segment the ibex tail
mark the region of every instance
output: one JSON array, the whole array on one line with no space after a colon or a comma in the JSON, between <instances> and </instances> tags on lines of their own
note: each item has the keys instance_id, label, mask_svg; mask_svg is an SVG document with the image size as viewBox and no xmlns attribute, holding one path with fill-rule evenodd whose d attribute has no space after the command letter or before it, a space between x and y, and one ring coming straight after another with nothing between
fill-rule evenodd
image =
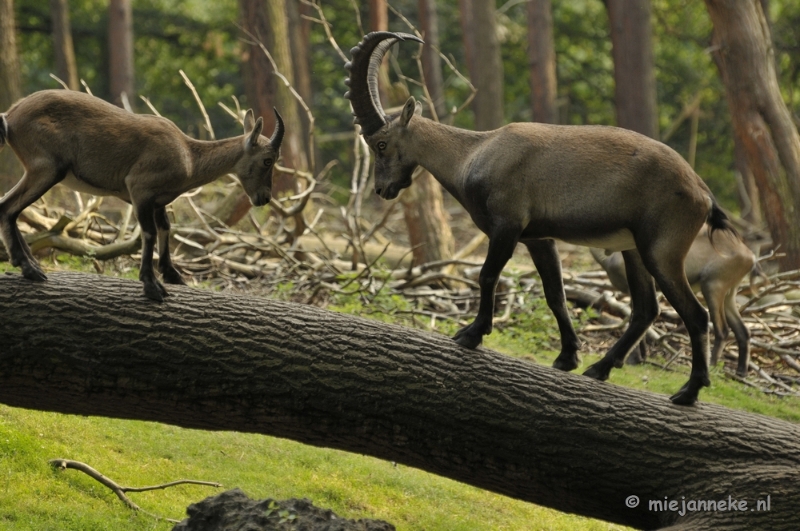
<instances>
[{"instance_id":1,"label":"ibex tail","mask_svg":"<svg viewBox=\"0 0 800 531\"><path fill-rule=\"evenodd\" d=\"M741 240L741 237L736 229L728 217L718 204L713 197L711 199L712 207L708 217L707 222L710 227L708 234L709 239L713 247L713 235L716 230L722 230L727 231L737 238Z\"/></svg>"},{"instance_id":2,"label":"ibex tail","mask_svg":"<svg viewBox=\"0 0 800 531\"><path fill-rule=\"evenodd\" d=\"M5 145L8 132L8 123L5 114L0 114L0 149Z\"/></svg>"}]
</instances>

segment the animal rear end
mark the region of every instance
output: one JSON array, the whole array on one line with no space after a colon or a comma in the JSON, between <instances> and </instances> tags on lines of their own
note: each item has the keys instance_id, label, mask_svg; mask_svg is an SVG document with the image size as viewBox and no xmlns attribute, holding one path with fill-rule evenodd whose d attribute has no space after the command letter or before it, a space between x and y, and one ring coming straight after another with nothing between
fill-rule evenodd
<instances>
[{"instance_id":1,"label":"animal rear end","mask_svg":"<svg viewBox=\"0 0 800 531\"><path fill-rule=\"evenodd\" d=\"M0 150L5 145L8 132L8 125L5 113L0 114Z\"/></svg>"}]
</instances>

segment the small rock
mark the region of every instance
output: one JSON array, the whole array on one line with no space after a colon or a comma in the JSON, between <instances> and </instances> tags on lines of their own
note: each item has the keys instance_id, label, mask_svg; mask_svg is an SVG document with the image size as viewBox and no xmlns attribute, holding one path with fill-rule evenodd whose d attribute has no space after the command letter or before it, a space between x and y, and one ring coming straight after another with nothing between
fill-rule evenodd
<instances>
[{"instance_id":1,"label":"small rock","mask_svg":"<svg viewBox=\"0 0 800 531\"><path fill-rule=\"evenodd\" d=\"M396 531L394 526L384 521L367 519L351 520L339 518L333 511L316 507L307 499L291 499L279 501L271 499L251 500L241 489L233 489L191 505L187 509L188 518L175 525L172 531Z\"/></svg>"}]
</instances>

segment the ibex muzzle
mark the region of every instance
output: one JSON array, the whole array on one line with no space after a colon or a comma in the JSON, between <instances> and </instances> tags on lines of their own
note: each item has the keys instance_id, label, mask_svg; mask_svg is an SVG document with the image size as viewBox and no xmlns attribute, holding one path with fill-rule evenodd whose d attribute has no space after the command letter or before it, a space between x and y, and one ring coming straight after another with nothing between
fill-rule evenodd
<instances>
[{"instance_id":1,"label":"ibex muzzle","mask_svg":"<svg viewBox=\"0 0 800 531\"><path fill-rule=\"evenodd\" d=\"M417 165L424 167L465 207L480 230L489 235L489 251L480 275L481 300L476 320L455 335L457 343L474 349L492 329L495 287L501 272L519 242L527 247L541 276L546 299L557 320L561 334L561 351L553 366L566 371L577 368L579 342L567 310L556 240L623 252L633 299L633 313L629 328L607 354L583 374L604 381L613 367L619 367L658 314L653 276L686 325L691 338L693 358L690 380L670 399L677 404L694 404L702 387L708 385L708 314L693 294L683 270L683 261L698 231L707 221L713 229L733 230L705 184L675 151L652 139L624 129L599 126L558 126L534 123L514 123L494 131L474 132L440 124L421 116L414 97L409 99L399 114L387 117L379 101L377 69L388 47L399 41L422 41L409 34L378 32L369 34L351 51L352 59L345 67L350 72L348 97L365 139L376 155L375 177L377 193L387 199L395 198L401 189L411 184L410 176Z\"/></svg>"},{"instance_id":2,"label":"ibex muzzle","mask_svg":"<svg viewBox=\"0 0 800 531\"><path fill-rule=\"evenodd\" d=\"M14 265L20 267L25 278L37 281L45 280L46 276L32 254L16 225L18 215L58 182L76 190L93 194L115 196L132 204L143 234L143 248L140 275L146 297L160 302L169 293L155 277L152 262L156 239L159 244L159 269L166 283L183 284L182 278L173 265L169 253L169 222L165 207L183 193L213 181L229 172L237 175L252 203L258 207L267 204L271 197L273 167L278 158L284 131L283 122L276 109L276 128L271 139L262 136L263 118L255 119L252 110L246 112L243 136L217 141L199 141L186 136L171 121L157 116L133 114L87 94L63 90L47 90L32 94L16 103L4 114L0 114L0 147L8 143L24 166L25 172L18 184L0 200L0 234Z\"/></svg>"}]
</instances>

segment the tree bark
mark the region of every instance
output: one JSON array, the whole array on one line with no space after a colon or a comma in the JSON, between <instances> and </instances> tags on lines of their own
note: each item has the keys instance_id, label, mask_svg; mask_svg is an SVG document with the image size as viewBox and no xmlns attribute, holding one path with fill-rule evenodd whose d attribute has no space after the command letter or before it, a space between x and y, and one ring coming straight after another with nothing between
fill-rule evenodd
<instances>
[{"instance_id":1,"label":"tree bark","mask_svg":"<svg viewBox=\"0 0 800 531\"><path fill-rule=\"evenodd\" d=\"M554 124L558 122L556 102L557 79L556 72L556 59L554 43L552 11L551 0L530 0L528 4L528 51L530 75L532 113L533 121L537 122Z\"/></svg>"},{"instance_id":2,"label":"tree bark","mask_svg":"<svg viewBox=\"0 0 800 531\"><path fill-rule=\"evenodd\" d=\"M742 143L760 193L763 214L769 227L773 241L781 246L780 251L786 255L779 259L780 268L787 270L800 268L800 137L781 95L777 77L770 30L759 0L705 0L714 27L712 40L715 59L725 86L734 129Z\"/></svg>"},{"instance_id":3,"label":"tree bark","mask_svg":"<svg viewBox=\"0 0 800 531\"><path fill-rule=\"evenodd\" d=\"M0 0L0 112L4 112L15 102L22 97L19 63L16 44L16 35L14 5L13 0ZM12 187L22 177L22 166L11 149L6 148L0 151L0 197Z\"/></svg>"},{"instance_id":4,"label":"tree bark","mask_svg":"<svg viewBox=\"0 0 800 531\"><path fill-rule=\"evenodd\" d=\"M142 297L139 282L75 273L54 273L46 283L32 283L17 275L0 276L0 345L0 402L15 407L163 422L190 428L261 433L392 460L533 503L639 528L796 530L800 492L800 425L704 403L694 407L674 406L665 396L623 388L483 350L468 351L442 336L296 304L173 286L168 300L159 305ZM652 510L650 501L724 500L727 506L730 498L737 500L737 510L679 512ZM770 509L755 510L757 502L769 496ZM641 502L635 507L625 506L635 494ZM741 510L742 500L753 510Z\"/></svg>"},{"instance_id":5,"label":"tree bark","mask_svg":"<svg viewBox=\"0 0 800 531\"><path fill-rule=\"evenodd\" d=\"M405 190L400 199L403 205L404 215L409 237L409 244L412 249L413 265L418 265L448 259L453 255L455 245L447 214L444 207L442 187L430 173L423 170L411 187Z\"/></svg>"},{"instance_id":6,"label":"tree bark","mask_svg":"<svg viewBox=\"0 0 800 531\"><path fill-rule=\"evenodd\" d=\"M109 82L112 102L122 107L122 94L125 94L129 102L133 105L135 92L134 79L133 36L132 7L131 0L110 0L108 29L109 63Z\"/></svg>"},{"instance_id":7,"label":"tree bark","mask_svg":"<svg viewBox=\"0 0 800 531\"><path fill-rule=\"evenodd\" d=\"M443 122L446 118L447 112L444 94L444 83L441 64L438 21L436 0L418 0L418 7L420 27L425 43L422 48L421 57L425 82L438 120Z\"/></svg>"},{"instance_id":8,"label":"tree bark","mask_svg":"<svg viewBox=\"0 0 800 531\"><path fill-rule=\"evenodd\" d=\"M495 12L496 8L496 0L471 0L472 6L471 31L474 35L475 46L474 50L475 56L470 65L470 77L477 91L473 104L475 115L475 128L480 131L492 130L501 127L504 123L503 72L500 48L497 32Z\"/></svg>"},{"instance_id":9,"label":"tree bark","mask_svg":"<svg viewBox=\"0 0 800 531\"><path fill-rule=\"evenodd\" d=\"M646 135L658 139L657 98L655 80L650 0L607 0L606 4L609 16L612 44L612 53L614 62L615 98L617 125Z\"/></svg>"},{"instance_id":10,"label":"tree bark","mask_svg":"<svg viewBox=\"0 0 800 531\"><path fill-rule=\"evenodd\" d=\"M71 29L68 0L50 0L50 9L53 27L54 50L56 62L56 75L72 90L79 90L80 88Z\"/></svg>"}]
</instances>

